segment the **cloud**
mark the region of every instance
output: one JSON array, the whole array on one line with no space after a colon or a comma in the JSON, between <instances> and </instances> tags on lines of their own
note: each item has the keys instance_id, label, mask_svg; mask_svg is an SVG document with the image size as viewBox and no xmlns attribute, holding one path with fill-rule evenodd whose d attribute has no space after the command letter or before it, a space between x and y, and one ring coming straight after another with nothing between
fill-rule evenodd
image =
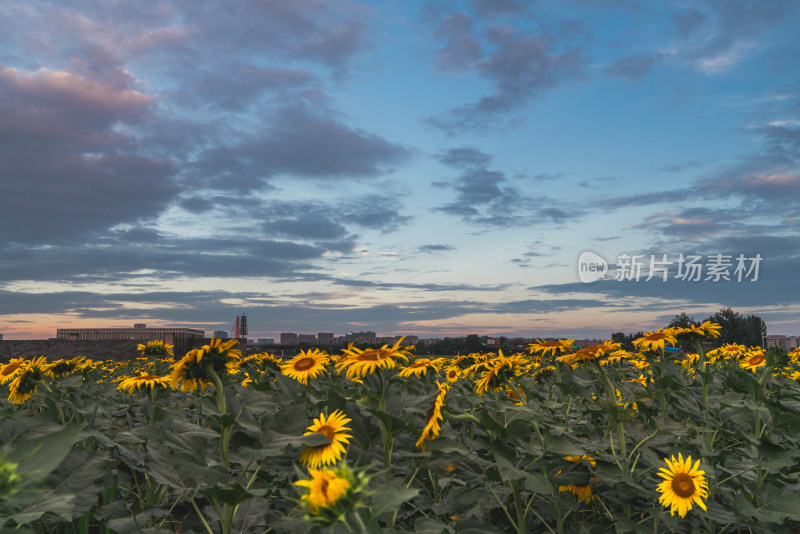
<instances>
[{"instance_id":1,"label":"cloud","mask_svg":"<svg viewBox=\"0 0 800 534\"><path fill-rule=\"evenodd\" d=\"M602 70L609 75L624 77L635 80L643 79L655 66L663 60L663 55L658 53L645 53L625 57L616 61Z\"/></svg>"},{"instance_id":2,"label":"cloud","mask_svg":"<svg viewBox=\"0 0 800 534\"><path fill-rule=\"evenodd\" d=\"M680 36L685 39L695 33L703 24L707 22L708 17L696 9L688 9L686 11L672 15L670 20Z\"/></svg>"},{"instance_id":3,"label":"cloud","mask_svg":"<svg viewBox=\"0 0 800 534\"><path fill-rule=\"evenodd\" d=\"M174 161L140 152L134 144L135 128L150 115L153 97L125 87L117 87L68 72L44 70L29 72L3 66L0 70L0 136L5 140L0 149L0 163L4 177L0 184L0 240L25 243L48 242L82 235L118 224L156 215L166 207L179 191L172 179L177 172Z\"/></svg>"},{"instance_id":4,"label":"cloud","mask_svg":"<svg viewBox=\"0 0 800 534\"><path fill-rule=\"evenodd\" d=\"M429 123L451 134L460 132L486 129L488 124L501 129L513 124L516 120L510 115L513 111L525 108L545 91L552 89L564 81L579 77L587 62L580 50L567 47L561 50L560 44L553 35L543 33L535 34L506 25L489 25L483 30L476 29L475 19L464 13L458 12L443 17L436 34L446 42L435 58L437 66L444 71L470 71L478 74L493 86L492 93L474 102L460 106L428 119Z\"/></svg>"},{"instance_id":5,"label":"cloud","mask_svg":"<svg viewBox=\"0 0 800 534\"><path fill-rule=\"evenodd\" d=\"M446 252L454 250L456 248L450 245L438 244L429 244L427 245L422 245L417 248L417 251L421 253L425 253L429 254L441 252Z\"/></svg>"},{"instance_id":6,"label":"cloud","mask_svg":"<svg viewBox=\"0 0 800 534\"><path fill-rule=\"evenodd\" d=\"M451 149L438 156L439 161L461 171L457 177L447 182L442 182L440 186L454 190L457 194L453 200L436 208L437 210L460 218L466 222L482 226L495 227L509 227L521 225L532 225L548 222L562 223L577 215L557 206L551 199L526 195L511 183L502 172L486 168L492 159L489 155L473 148Z\"/></svg>"}]
</instances>

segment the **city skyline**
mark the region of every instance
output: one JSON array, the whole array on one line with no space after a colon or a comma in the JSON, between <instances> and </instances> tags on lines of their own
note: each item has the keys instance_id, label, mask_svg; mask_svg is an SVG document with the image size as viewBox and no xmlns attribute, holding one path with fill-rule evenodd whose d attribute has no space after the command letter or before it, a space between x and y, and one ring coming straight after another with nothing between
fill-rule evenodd
<instances>
[{"instance_id":1,"label":"city skyline","mask_svg":"<svg viewBox=\"0 0 800 534\"><path fill-rule=\"evenodd\" d=\"M247 313L251 337L270 337L281 332L374 330L437 338L459 334L607 338L611 332L653 331L683 311L701 320L725 307L764 318L771 334L799 334L800 200L800 5L792 1L700 0L696 2L463 0L387 3L352 0L236 2L168 0L154 4L9 0L0 6L0 328L5 339L44 339L58 328L125 327L135 323L230 331L232 316Z\"/></svg>"}]
</instances>

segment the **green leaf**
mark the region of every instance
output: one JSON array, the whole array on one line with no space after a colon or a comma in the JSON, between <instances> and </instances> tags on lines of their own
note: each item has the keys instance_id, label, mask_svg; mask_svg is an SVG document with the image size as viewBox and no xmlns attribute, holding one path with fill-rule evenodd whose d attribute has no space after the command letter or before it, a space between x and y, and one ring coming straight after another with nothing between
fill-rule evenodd
<instances>
[{"instance_id":1,"label":"green leaf","mask_svg":"<svg viewBox=\"0 0 800 534\"><path fill-rule=\"evenodd\" d=\"M370 511L371 517L374 519L386 513L393 513L400 508L402 504L416 496L420 491L417 489L394 486L384 486L376 491L372 496L373 502Z\"/></svg>"},{"instance_id":2,"label":"green leaf","mask_svg":"<svg viewBox=\"0 0 800 534\"><path fill-rule=\"evenodd\" d=\"M266 493L266 490L248 490L238 483L231 488L222 487L218 485L214 487L205 489L198 492L203 495L210 497L216 501L233 506L235 506L253 497L262 496Z\"/></svg>"},{"instance_id":3,"label":"green leaf","mask_svg":"<svg viewBox=\"0 0 800 534\"><path fill-rule=\"evenodd\" d=\"M23 480L23 485L37 483L45 479L64 459L72 448L74 444L89 435L76 427L69 426L47 435L21 442L5 455L6 461L18 464L17 473L21 475Z\"/></svg>"}]
</instances>

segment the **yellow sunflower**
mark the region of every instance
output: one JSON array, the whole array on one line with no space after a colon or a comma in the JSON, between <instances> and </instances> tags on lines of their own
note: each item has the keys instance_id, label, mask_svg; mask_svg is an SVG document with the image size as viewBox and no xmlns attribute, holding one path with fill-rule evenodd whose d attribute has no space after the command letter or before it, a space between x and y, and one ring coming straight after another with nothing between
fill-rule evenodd
<instances>
[{"instance_id":1,"label":"yellow sunflower","mask_svg":"<svg viewBox=\"0 0 800 534\"><path fill-rule=\"evenodd\" d=\"M316 468L321 465L332 464L340 460L345 450L343 444L347 444L352 435L344 433L352 429L344 426L352 420L347 418L343 412L336 410L326 418L325 414L320 414L320 418L315 418L313 424L308 427L304 435L319 433L329 438L331 442L327 444L316 446L307 446L302 450L300 459L302 463L312 468Z\"/></svg>"},{"instance_id":2,"label":"yellow sunflower","mask_svg":"<svg viewBox=\"0 0 800 534\"><path fill-rule=\"evenodd\" d=\"M60 359L47 365L46 369L44 370L45 374L54 378L62 378L82 370L86 367L85 356L78 356L71 359Z\"/></svg>"},{"instance_id":3,"label":"yellow sunflower","mask_svg":"<svg viewBox=\"0 0 800 534\"><path fill-rule=\"evenodd\" d=\"M449 382L454 382L458 380L461 376L462 370L456 365L450 365L445 368L445 376Z\"/></svg>"},{"instance_id":4,"label":"yellow sunflower","mask_svg":"<svg viewBox=\"0 0 800 534\"><path fill-rule=\"evenodd\" d=\"M402 358L408 361L409 354L407 350L399 348L404 338L400 338L393 346L384 345L378 349L366 349L362 350L352 346L342 350L343 355L336 365L338 373L346 369L346 375L349 379L365 377L368 374L372 374L376 369L383 368L391 369L396 366L395 358Z\"/></svg>"},{"instance_id":5,"label":"yellow sunflower","mask_svg":"<svg viewBox=\"0 0 800 534\"><path fill-rule=\"evenodd\" d=\"M309 480L299 480L293 484L308 488L309 492L301 496L301 500L306 502L313 512L317 513L320 509L329 507L333 505L344 495L345 495L350 487L350 482L345 478L338 476L335 471L328 469L323 469L319 470L310 468L308 473L313 477Z\"/></svg>"},{"instance_id":6,"label":"yellow sunflower","mask_svg":"<svg viewBox=\"0 0 800 534\"><path fill-rule=\"evenodd\" d=\"M749 370L755 373L757 368L762 367L766 365L766 359L763 351L753 351L746 354L741 358L739 362L741 367L747 370Z\"/></svg>"},{"instance_id":7,"label":"yellow sunflower","mask_svg":"<svg viewBox=\"0 0 800 534\"><path fill-rule=\"evenodd\" d=\"M695 503L705 511L706 506L702 499L707 497L707 484L703 471L698 469L700 463L699 459L692 467L691 455L684 461L680 453L677 462L672 455L671 460L664 458L668 468L660 468L658 475L665 479L658 485L657 489L661 494L659 501L664 507L670 507L671 516L677 511L682 519Z\"/></svg>"},{"instance_id":8,"label":"yellow sunflower","mask_svg":"<svg viewBox=\"0 0 800 534\"><path fill-rule=\"evenodd\" d=\"M427 413L425 426L420 437L415 445L422 450L425 451L425 441L429 441L435 439L441 430L439 423L443 418L441 411L445 404L444 398L450 386L446 383L439 383L437 380L437 385L439 389L433 404Z\"/></svg>"},{"instance_id":9,"label":"yellow sunflower","mask_svg":"<svg viewBox=\"0 0 800 534\"><path fill-rule=\"evenodd\" d=\"M155 356L174 355L174 346L166 343L162 340L152 340L144 344L137 344L137 351L144 356Z\"/></svg>"},{"instance_id":10,"label":"yellow sunflower","mask_svg":"<svg viewBox=\"0 0 800 534\"><path fill-rule=\"evenodd\" d=\"M126 378L118 383L117 390L122 391L126 391L130 394L133 394L134 390L143 388L152 390L159 386L166 388L170 386L171 378L169 377L151 375L145 372L141 372L139 376Z\"/></svg>"},{"instance_id":11,"label":"yellow sunflower","mask_svg":"<svg viewBox=\"0 0 800 534\"><path fill-rule=\"evenodd\" d=\"M575 484L559 485L559 492L572 492L577 498L578 502L584 502L588 503L595 499L595 497L592 493L591 479L587 474L587 479L585 484ZM585 455L580 456L570 456L564 457L564 459L580 466L584 460L589 463L592 467L596 467L596 461L592 457ZM556 478L562 473L560 469L556 474Z\"/></svg>"},{"instance_id":12,"label":"yellow sunflower","mask_svg":"<svg viewBox=\"0 0 800 534\"><path fill-rule=\"evenodd\" d=\"M664 349L665 343L669 343L671 346L675 346L676 342L675 334L675 330L671 329L667 329L663 330L659 328L656 332L648 332L641 337L633 341L634 346L639 350L650 350L655 351Z\"/></svg>"},{"instance_id":13,"label":"yellow sunflower","mask_svg":"<svg viewBox=\"0 0 800 534\"><path fill-rule=\"evenodd\" d=\"M609 341L603 341L603 343L586 346L573 353L560 356L555 360L571 365L577 364L583 362L587 362L595 360L606 354L611 353L619 349L622 344Z\"/></svg>"},{"instance_id":14,"label":"yellow sunflower","mask_svg":"<svg viewBox=\"0 0 800 534\"><path fill-rule=\"evenodd\" d=\"M418 358L412 363L398 372L399 376L406 378L413 376L420 378L424 375L426 375L428 369L437 369L437 361L429 358Z\"/></svg>"},{"instance_id":15,"label":"yellow sunflower","mask_svg":"<svg viewBox=\"0 0 800 534\"><path fill-rule=\"evenodd\" d=\"M33 359L24 361L14 374L14 378L9 385L9 401L16 404L23 404L31 398L33 393L37 393L39 384L45 376L45 370L48 364L44 355Z\"/></svg>"},{"instance_id":16,"label":"yellow sunflower","mask_svg":"<svg viewBox=\"0 0 800 534\"><path fill-rule=\"evenodd\" d=\"M204 388L213 382L211 371L221 377L228 374L231 362L239 362L242 358L241 350L232 348L239 342L235 338L224 342L216 338L212 338L209 344L190 351L180 360L173 365L170 380L172 388L184 391L193 391Z\"/></svg>"},{"instance_id":17,"label":"yellow sunflower","mask_svg":"<svg viewBox=\"0 0 800 534\"><path fill-rule=\"evenodd\" d=\"M498 351L498 357L487 362L488 367L480 379L476 380L474 384L475 392L479 395L483 396L489 390L500 390L510 378L519 375L526 364L517 353L508 357L503 356L502 351Z\"/></svg>"},{"instance_id":18,"label":"yellow sunflower","mask_svg":"<svg viewBox=\"0 0 800 534\"><path fill-rule=\"evenodd\" d=\"M544 356L550 354L555 357L557 354L570 351L576 339L568 340L561 339L555 340L542 340L536 339L536 342L528 346L528 350L530 354L540 354Z\"/></svg>"},{"instance_id":19,"label":"yellow sunflower","mask_svg":"<svg viewBox=\"0 0 800 534\"><path fill-rule=\"evenodd\" d=\"M721 325L714 323L710 321L706 321L701 324L697 326L691 324L689 328L683 330L704 336L715 338L720 336Z\"/></svg>"},{"instance_id":20,"label":"yellow sunflower","mask_svg":"<svg viewBox=\"0 0 800 534\"><path fill-rule=\"evenodd\" d=\"M25 362L26 362L25 358L19 357L21 358L13 358L6 364L0 367L0 384L3 384L12 380L20 370Z\"/></svg>"},{"instance_id":21,"label":"yellow sunflower","mask_svg":"<svg viewBox=\"0 0 800 534\"><path fill-rule=\"evenodd\" d=\"M324 371L329 358L327 354L317 349L312 350L302 351L294 357L286 362L280 365L281 372L285 375L296 380L306 386L309 378L313 379Z\"/></svg>"}]
</instances>

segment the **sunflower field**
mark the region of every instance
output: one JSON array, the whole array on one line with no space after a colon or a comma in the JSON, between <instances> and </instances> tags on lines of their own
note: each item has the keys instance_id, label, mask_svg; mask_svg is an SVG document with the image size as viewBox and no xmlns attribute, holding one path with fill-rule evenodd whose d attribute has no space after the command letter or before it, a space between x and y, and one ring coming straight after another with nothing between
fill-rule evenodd
<instances>
[{"instance_id":1,"label":"sunflower field","mask_svg":"<svg viewBox=\"0 0 800 534\"><path fill-rule=\"evenodd\" d=\"M704 351L718 334L719 326L708 322L688 328L659 329L635 340L632 352L610 342L578 348L572 340L539 341L520 354L498 352L436 357L416 355L414 349L397 344L376 349L346 348L336 355L309 349L286 361L266 353L244 356L236 341L216 340L176 358L170 346L157 341L140 346L141 358L126 362L20 356L0 365L0 533L120 533L412 532L428 534L562 532L800 532L800 353L728 344Z\"/></svg>"}]
</instances>

